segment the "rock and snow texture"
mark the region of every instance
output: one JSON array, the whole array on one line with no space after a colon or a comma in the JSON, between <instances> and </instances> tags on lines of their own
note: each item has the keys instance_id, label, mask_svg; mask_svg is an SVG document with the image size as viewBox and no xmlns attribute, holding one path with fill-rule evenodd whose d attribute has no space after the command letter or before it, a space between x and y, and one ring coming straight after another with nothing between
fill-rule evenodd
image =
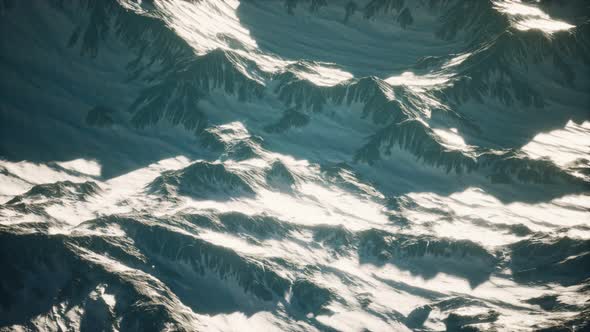
<instances>
[{"instance_id":1,"label":"rock and snow texture","mask_svg":"<svg viewBox=\"0 0 590 332\"><path fill-rule=\"evenodd\" d=\"M590 328L590 9L587 1L447 0L114 0L30 1L0 0L0 325L0 331L486 331L584 331Z\"/></svg>"}]
</instances>

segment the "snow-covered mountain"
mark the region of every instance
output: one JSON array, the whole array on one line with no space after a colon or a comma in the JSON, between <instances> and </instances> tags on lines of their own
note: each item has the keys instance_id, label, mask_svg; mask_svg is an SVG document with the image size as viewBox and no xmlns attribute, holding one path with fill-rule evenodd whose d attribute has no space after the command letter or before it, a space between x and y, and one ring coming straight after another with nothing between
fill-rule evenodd
<instances>
[{"instance_id":1,"label":"snow-covered mountain","mask_svg":"<svg viewBox=\"0 0 590 332\"><path fill-rule=\"evenodd\" d=\"M590 328L590 5L586 1L446 0L32 0L0 0L0 267L0 331L336 331L584 331Z\"/></svg>"}]
</instances>

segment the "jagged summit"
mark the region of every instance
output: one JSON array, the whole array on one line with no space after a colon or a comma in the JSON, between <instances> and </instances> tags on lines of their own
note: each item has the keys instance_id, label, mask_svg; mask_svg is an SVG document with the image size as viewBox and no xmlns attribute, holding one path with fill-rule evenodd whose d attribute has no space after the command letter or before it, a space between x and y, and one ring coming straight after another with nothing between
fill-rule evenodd
<instances>
[{"instance_id":1,"label":"jagged summit","mask_svg":"<svg viewBox=\"0 0 590 332\"><path fill-rule=\"evenodd\" d=\"M11 205L23 202L47 201L64 199L77 200L84 200L99 193L101 190L97 183L90 181L82 183L76 183L69 181L61 181L53 183L35 185L28 191L21 195L16 196L4 204Z\"/></svg>"},{"instance_id":2,"label":"jagged summit","mask_svg":"<svg viewBox=\"0 0 590 332\"><path fill-rule=\"evenodd\" d=\"M177 171L167 171L158 177L147 186L148 192L161 195L173 197L177 194L203 199L215 197L228 197L254 194L252 187L237 174L222 164L203 162L196 162L185 168Z\"/></svg>"}]
</instances>

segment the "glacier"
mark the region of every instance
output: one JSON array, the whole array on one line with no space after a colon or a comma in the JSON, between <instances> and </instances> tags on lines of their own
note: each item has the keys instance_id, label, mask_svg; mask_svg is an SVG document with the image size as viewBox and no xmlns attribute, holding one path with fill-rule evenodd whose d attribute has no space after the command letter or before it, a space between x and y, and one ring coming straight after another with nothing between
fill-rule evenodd
<instances>
[{"instance_id":1,"label":"glacier","mask_svg":"<svg viewBox=\"0 0 590 332\"><path fill-rule=\"evenodd\" d=\"M590 327L590 4L583 0L73 0L0 0L0 331L588 331Z\"/></svg>"}]
</instances>

